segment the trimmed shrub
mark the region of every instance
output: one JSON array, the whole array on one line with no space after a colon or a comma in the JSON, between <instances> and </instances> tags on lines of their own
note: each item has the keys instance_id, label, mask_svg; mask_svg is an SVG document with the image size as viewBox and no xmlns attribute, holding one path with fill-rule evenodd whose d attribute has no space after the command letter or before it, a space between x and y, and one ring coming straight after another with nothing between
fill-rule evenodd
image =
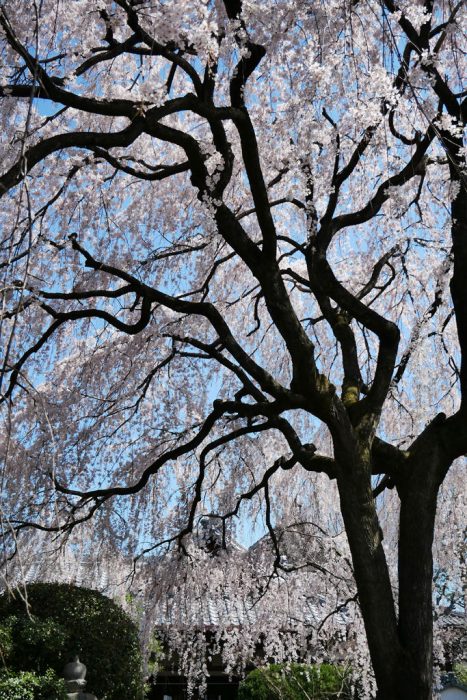
<instances>
[{"instance_id":1,"label":"trimmed shrub","mask_svg":"<svg viewBox=\"0 0 467 700\"><path fill-rule=\"evenodd\" d=\"M44 674L49 668L61 675L63 666L76 655L87 665L87 688L101 700L139 700L142 696L141 656L137 628L123 610L111 600L95 591L66 584L35 583L27 585L27 598L29 605L29 616L21 597L12 598L5 595L0 597L0 651L3 662L9 669Z\"/></svg>"},{"instance_id":2,"label":"trimmed shrub","mask_svg":"<svg viewBox=\"0 0 467 700\"><path fill-rule=\"evenodd\" d=\"M467 663L456 663L453 668L453 672L458 682L467 687Z\"/></svg>"},{"instance_id":3,"label":"trimmed shrub","mask_svg":"<svg viewBox=\"0 0 467 700\"><path fill-rule=\"evenodd\" d=\"M3 672L0 676L0 700L67 700L64 680L58 677L52 669L48 669L44 675L40 676L33 672L28 671L10 672Z\"/></svg>"},{"instance_id":4,"label":"trimmed shrub","mask_svg":"<svg viewBox=\"0 0 467 700\"><path fill-rule=\"evenodd\" d=\"M349 671L340 667L328 664L314 665L295 664L285 665L278 665L274 664L253 671L240 683L238 696L239 700L328 700L335 699L348 700L352 699L351 684L351 679Z\"/></svg>"}]
</instances>

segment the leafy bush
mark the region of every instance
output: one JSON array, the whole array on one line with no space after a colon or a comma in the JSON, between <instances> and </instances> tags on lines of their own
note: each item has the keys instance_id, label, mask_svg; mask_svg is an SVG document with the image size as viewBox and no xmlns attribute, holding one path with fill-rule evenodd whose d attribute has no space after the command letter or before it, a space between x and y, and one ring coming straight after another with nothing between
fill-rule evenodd
<instances>
[{"instance_id":1,"label":"leafy bush","mask_svg":"<svg viewBox=\"0 0 467 700\"><path fill-rule=\"evenodd\" d=\"M330 700L336 698L343 700L349 700L352 696L350 686L350 673L346 670L339 667L327 664L315 665L292 664L287 666L283 665L271 665L267 667L254 670L240 683L238 696L239 700Z\"/></svg>"},{"instance_id":2,"label":"leafy bush","mask_svg":"<svg viewBox=\"0 0 467 700\"><path fill-rule=\"evenodd\" d=\"M34 617L29 617L25 614L16 614L5 617L0 628L0 639L4 638L10 646L2 648L2 654L5 658L4 664L18 670L30 670L41 674L48 668L54 667L58 662L64 658L64 651L67 647L69 635L65 627L52 618L41 619L34 614Z\"/></svg>"},{"instance_id":3,"label":"leafy bush","mask_svg":"<svg viewBox=\"0 0 467 700\"><path fill-rule=\"evenodd\" d=\"M12 632L11 617L8 621L3 621L0 625L0 668L6 666L6 660L10 655L13 648Z\"/></svg>"},{"instance_id":4,"label":"leafy bush","mask_svg":"<svg viewBox=\"0 0 467 700\"><path fill-rule=\"evenodd\" d=\"M58 677L52 669L48 669L42 677L31 671L20 671L16 673L10 672L4 672L0 677L0 700L66 700L67 697L65 687L64 680Z\"/></svg>"},{"instance_id":5,"label":"leafy bush","mask_svg":"<svg viewBox=\"0 0 467 700\"><path fill-rule=\"evenodd\" d=\"M0 650L9 669L44 674L49 667L61 675L64 666L76 654L87 667L87 688L101 700L139 700L142 694L141 657L137 629L123 610L111 600L95 591L66 584L35 583L27 586L27 597L30 607L30 617L20 596L12 598L5 595L0 598Z\"/></svg>"},{"instance_id":6,"label":"leafy bush","mask_svg":"<svg viewBox=\"0 0 467 700\"><path fill-rule=\"evenodd\" d=\"M455 663L453 669L454 674L459 683L467 687L467 663Z\"/></svg>"}]
</instances>

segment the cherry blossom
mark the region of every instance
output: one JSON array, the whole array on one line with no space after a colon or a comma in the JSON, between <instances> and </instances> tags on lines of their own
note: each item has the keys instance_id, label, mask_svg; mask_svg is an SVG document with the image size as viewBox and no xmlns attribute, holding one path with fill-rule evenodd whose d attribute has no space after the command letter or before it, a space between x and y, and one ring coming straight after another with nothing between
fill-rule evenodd
<instances>
[{"instance_id":1,"label":"cherry blossom","mask_svg":"<svg viewBox=\"0 0 467 700\"><path fill-rule=\"evenodd\" d=\"M13 558L46 551L51 542L78 542L89 553L98 544L134 563L145 592L148 631L165 601L184 597L189 611L200 598L240 592L245 601L261 596L256 622L233 631L220 624L213 643L223 650L228 670L244 666L260 634L271 658L293 660L305 654L310 633L315 649L330 650L340 629L333 620L346 600L353 617L349 661L380 700L428 700L433 695L433 671L443 663L438 621L456 604L465 565L465 499L461 476L466 453L467 341L467 256L463 64L466 18L463 3L329 0L325 3L296 0L96 1L4 0L0 6L1 199L2 203L0 424L2 473L2 557L7 581ZM172 634L190 679L204 677L206 639L188 618ZM298 620L291 635L284 601L299 610L305 598L323 594L334 613L321 627ZM239 566L234 541L248 541L248 529L267 535L253 560ZM198 542L201 523L209 522L220 536L216 556ZM433 585L443 580L443 593L433 596ZM264 610L281 612L268 623Z\"/></svg>"}]
</instances>

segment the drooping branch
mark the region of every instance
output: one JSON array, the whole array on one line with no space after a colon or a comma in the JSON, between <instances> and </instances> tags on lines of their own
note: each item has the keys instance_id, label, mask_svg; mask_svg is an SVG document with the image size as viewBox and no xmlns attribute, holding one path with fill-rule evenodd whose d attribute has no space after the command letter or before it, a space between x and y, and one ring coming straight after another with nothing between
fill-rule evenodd
<instances>
[{"instance_id":1,"label":"drooping branch","mask_svg":"<svg viewBox=\"0 0 467 700\"><path fill-rule=\"evenodd\" d=\"M128 26L134 33L138 40L145 44L150 55L160 56L164 58L174 65L181 68L191 80L198 96L203 95L203 86L200 78L193 66L176 51L174 46L165 46L159 42L142 28L140 24L137 10L128 3L127 0L116 0L116 3L126 12ZM184 50L190 50L190 47L184 46Z\"/></svg>"},{"instance_id":2,"label":"drooping branch","mask_svg":"<svg viewBox=\"0 0 467 700\"><path fill-rule=\"evenodd\" d=\"M419 174L418 167L426 153L436 134L436 129L430 124L424 137L419 140L413 154L402 170L388 178L378 186L376 192L366 205L359 210L351 213L339 215L332 219L321 234L323 242L326 243L341 229L362 224L374 218L378 213L385 202L391 197L391 187L399 187L405 184L411 179Z\"/></svg>"},{"instance_id":3,"label":"drooping branch","mask_svg":"<svg viewBox=\"0 0 467 700\"><path fill-rule=\"evenodd\" d=\"M92 255L81 246L77 239L73 237L72 245L84 258L88 267L107 273L131 284L138 295L154 303L161 304L172 310L182 314L199 315L208 319L217 333L222 344L232 355L242 368L256 380L262 388L273 396L281 397L290 396L290 392L280 385L264 368L260 367L240 345L235 339L228 325L216 307L212 303L189 301L183 300L160 291L143 283L131 274L114 266L97 261Z\"/></svg>"},{"instance_id":4,"label":"drooping branch","mask_svg":"<svg viewBox=\"0 0 467 700\"><path fill-rule=\"evenodd\" d=\"M137 118L126 128L118 132L105 133L99 132L73 132L58 134L45 139L26 149L24 154L7 172L0 176L0 197L22 181L27 173L51 154L69 148L80 148L93 150L95 147L108 148L127 146L133 143L143 132L143 119Z\"/></svg>"}]
</instances>

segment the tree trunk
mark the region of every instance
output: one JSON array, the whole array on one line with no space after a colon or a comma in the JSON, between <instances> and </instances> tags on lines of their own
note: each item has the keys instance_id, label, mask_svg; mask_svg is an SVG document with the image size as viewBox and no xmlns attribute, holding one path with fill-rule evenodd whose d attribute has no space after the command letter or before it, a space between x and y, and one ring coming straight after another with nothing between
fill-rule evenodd
<instances>
[{"instance_id":1,"label":"tree trunk","mask_svg":"<svg viewBox=\"0 0 467 700\"><path fill-rule=\"evenodd\" d=\"M433 652L432 588L433 574L432 549L437 491L420 487L404 489L401 500L398 562L399 584L399 633L401 644L408 653L412 671L405 680L408 687L408 696L417 700L430 700L432 696Z\"/></svg>"},{"instance_id":2,"label":"tree trunk","mask_svg":"<svg viewBox=\"0 0 467 700\"><path fill-rule=\"evenodd\" d=\"M398 694L395 681L400 655L400 648L394 603L387 564L382 544L381 532L372 493L370 472L365 464L349 464L348 460L337 479L340 497L341 509L351 552L357 589L372 663L378 689L378 700L403 700Z\"/></svg>"},{"instance_id":3,"label":"tree trunk","mask_svg":"<svg viewBox=\"0 0 467 700\"><path fill-rule=\"evenodd\" d=\"M405 478L398 486L398 493L401 501L398 558L399 598L399 635L401 643L409 658L411 671L406 680L409 691L408 696L418 700L431 700L432 694L433 662L433 561L432 551L437 503L439 487L449 466L441 451L439 440L429 438L432 430L428 429L426 434L413 447L413 456L409 461Z\"/></svg>"},{"instance_id":4,"label":"tree trunk","mask_svg":"<svg viewBox=\"0 0 467 700\"><path fill-rule=\"evenodd\" d=\"M435 463L427 464L428 454L422 456L417 452L417 461L408 468L408 477L398 490L401 499L399 553L399 621L397 619L387 564L382 544L382 534L372 493L370 470L363 460L359 464L355 461L341 470L337 479L343 516L350 547L361 610L378 691L377 700L432 700L433 654L432 591L433 570L432 549L437 496L439 486L438 469ZM432 451L430 459L435 459Z\"/></svg>"}]
</instances>

